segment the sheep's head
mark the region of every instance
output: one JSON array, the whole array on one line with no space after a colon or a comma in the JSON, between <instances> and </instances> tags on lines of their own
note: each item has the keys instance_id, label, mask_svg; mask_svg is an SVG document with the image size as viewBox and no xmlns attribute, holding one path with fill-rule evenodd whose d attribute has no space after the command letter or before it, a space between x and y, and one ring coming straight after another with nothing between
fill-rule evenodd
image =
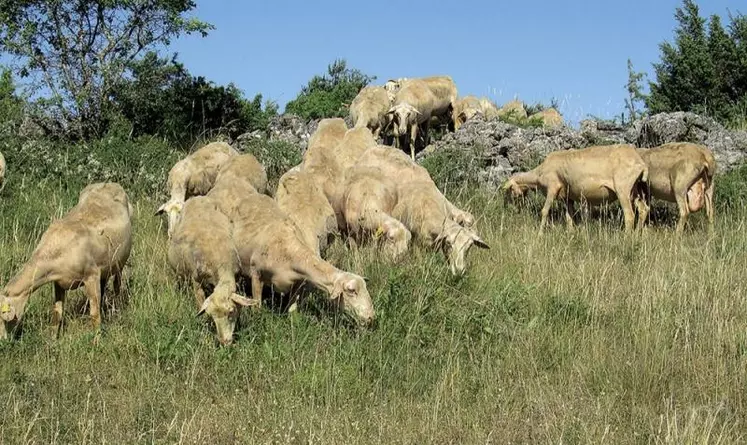
<instances>
[{"instance_id":1,"label":"sheep's head","mask_svg":"<svg viewBox=\"0 0 747 445\"><path fill-rule=\"evenodd\" d=\"M204 302L198 313L198 317L204 313L206 313L211 316L215 324L217 338L220 344L225 345L232 344L234 331L239 314L239 310L241 306L248 306L252 304L252 300L237 294L233 292L229 286L217 286L214 291Z\"/></svg>"},{"instance_id":2,"label":"sheep's head","mask_svg":"<svg viewBox=\"0 0 747 445\"><path fill-rule=\"evenodd\" d=\"M7 338L8 332L13 330L13 329L20 320L24 312L26 300L25 298L11 298L3 294L0 297L0 318L2 319L2 323L0 323L0 340Z\"/></svg>"},{"instance_id":3,"label":"sheep's head","mask_svg":"<svg viewBox=\"0 0 747 445\"><path fill-rule=\"evenodd\" d=\"M338 272L335 277L333 285L333 289L329 296L330 300L334 300L341 310L354 318L360 325L365 326L369 325L373 322L375 315L372 301L363 277L347 272Z\"/></svg>"},{"instance_id":4,"label":"sheep's head","mask_svg":"<svg viewBox=\"0 0 747 445\"><path fill-rule=\"evenodd\" d=\"M457 209L453 213L453 217L454 221L461 226L469 228L474 226L475 221L474 216L470 213L466 211Z\"/></svg>"},{"instance_id":5,"label":"sheep's head","mask_svg":"<svg viewBox=\"0 0 747 445\"><path fill-rule=\"evenodd\" d=\"M172 237L173 231L179 220L180 215L182 210L184 206L184 202L172 199L164 204L157 210L156 215L159 215L165 213L168 215L168 235L170 239Z\"/></svg>"},{"instance_id":6,"label":"sheep's head","mask_svg":"<svg viewBox=\"0 0 747 445\"><path fill-rule=\"evenodd\" d=\"M516 182L513 178L509 178L503 185L501 188L507 198L518 199L523 198L526 194L529 188L521 185Z\"/></svg>"},{"instance_id":7,"label":"sheep's head","mask_svg":"<svg viewBox=\"0 0 747 445\"><path fill-rule=\"evenodd\" d=\"M460 126L469 120L482 113L478 110L472 107L468 107L460 111L457 115L454 123L455 125L455 130L458 130Z\"/></svg>"},{"instance_id":8,"label":"sheep's head","mask_svg":"<svg viewBox=\"0 0 747 445\"><path fill-rule=\"evenodd\" d=\"M491 248L472 230L452 223L447 226L444 231L441 238L436 240L440 246L448 260L451 273L455 276L460 276L464 274L467 265L466 258L468 252L473 245L483 249Z\"/></svg>"},{"instance_id":9,"label":"sheep's head","mask_svg":"<svg viewBox=\"0 0 747 445\"><path fill-rule=\"evenodd\" d=\"M393 136L398 137L406 135L409 131L407 130L418 123L418 117L421 113L413 106L405 103L402 104L398 104L390 108L386 115L385 119L387 123L387 127L391 127Z\"/></svg>"}]
</instances>

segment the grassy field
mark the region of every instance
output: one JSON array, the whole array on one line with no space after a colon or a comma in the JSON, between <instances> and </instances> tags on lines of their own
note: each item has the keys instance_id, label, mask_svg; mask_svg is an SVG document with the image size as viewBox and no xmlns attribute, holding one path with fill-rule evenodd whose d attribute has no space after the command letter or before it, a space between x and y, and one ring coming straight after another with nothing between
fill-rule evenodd
<instances>
[{"instance_id":1,"label":"grassy field","mask_svg":"<svg viewBox=\"0 0 747 445\"><path fill-rule=\"evenodd\" d=\"M299 314L291 316L269 310L243 312L235 346L216 348L210 322L196 318L192 294L177 287L166 263L166 238L162 220L151 216L158 203L148 198L136 199L135 244L126 277L126 297L114 303L105 316L103 341L94 347L81 291L68 294L66 332L55 342L49 330L53 293L50 285L34 294L19 339L0 344L0 442L12 444L177 443L381 444L590 443L737 443L747 439L747 269L745 265L747 211L736 205L718 213L715 235L705 233L702 215L694 218L693 228L679 238L667 226L655 227L640 235L623 235L617 219L593 220L568 233L560 223L539 237L537 207L519 211L486 193L473 192L454 198L478 215L478 230L493 249L471 252L469 274L460 280L450 278L443 256L417 247L402 264L386 264L369 247L350 252L338 241L329 255L336 265L366 275L378 316L376 329L356 331L328 310L319 296L310 295ZM4 284L26 258L50 220L74 204L78 190L64 190L50 183L7 187L0 199L0 278Z\"/></svg>"}]
</instances>

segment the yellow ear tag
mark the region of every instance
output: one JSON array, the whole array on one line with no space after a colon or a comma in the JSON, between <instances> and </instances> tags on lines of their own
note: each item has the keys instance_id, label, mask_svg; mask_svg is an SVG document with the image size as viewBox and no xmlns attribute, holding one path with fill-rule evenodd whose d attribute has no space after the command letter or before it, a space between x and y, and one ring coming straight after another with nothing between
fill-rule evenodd
<instances>
[{"instance_id":1,"label":"yellow ear tag","mask_svg":"<svg viewBox=\"0 0 747 445\"><path fill-rule=\"evenodd\" d=\"M378 239L379 238L384 234L384 230L382 226L378 226L376 231L374 235L374 239Z\"/></svg>"},{"instance_id":2,"label":"yellow ear tag","mask_svg":"<svg viewBox=\"0 0 747 445\"><path fill-rule=\"evenodd\" d=\"M1 305L0 306L0 312L5 313L7 313L11 311L10 305L6 302Z\"/></svg>"}]
</instances>

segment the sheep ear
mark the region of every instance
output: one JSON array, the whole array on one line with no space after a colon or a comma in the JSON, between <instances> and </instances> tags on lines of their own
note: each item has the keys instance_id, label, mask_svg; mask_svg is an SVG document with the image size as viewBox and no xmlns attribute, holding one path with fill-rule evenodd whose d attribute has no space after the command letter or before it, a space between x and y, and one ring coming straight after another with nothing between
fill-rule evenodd
<instances>
[{"instance_id":1,"label":"sheep ear","mask_svg":"<svg viewBox=\"0 0 747 445\"><path fill-rule=\"evenodd\" d=\"M511 188L512 184L510 179L503 184L501 188L503 191L507 191Z\"/></svg>"},{"instance_id":2,"label":"sheep ear","mask_svg":"<svg viewBox=\"0 0 747 445\"><path fill-rule=\"evenodd\" d=\"M211 303L211 300L212 296L207 298L206 298L197 314L197 317L199 317L204 314L207 309Z\"/></svg>"},{"instance_id":3,"label":"sheep ear","mask_svg":"<svg viewBox=\"0 0 747 445\"><path fill-rule=\"evenodd\" d=\"M166 210L166 203L164 203L164 204L160 206L154 214L154 216L157 216L163 214Z\"/></svg>"},{"instance_id":4,"label":"sheep ear","mask_svg":"<svg viewBox=\"0 0 747 445\"><path fill-rule=\"evenodd\" d=\"M231 297L230 297L233 302L237 304L245 307L250 306L254 304L254 301L250 299L235 293L232 293Z\"/></svg>"},{"instance_id":5,"label":"sheep ear","mask_svg":"<svg viewBox=\"0 0 747 445\"><path fill-rule=\"evenodd\" d=\"M479 236L475 235L473 235L473 239L474 245L478 247L479 248L486 249L490 250L490 246L482 240Z\"/></svg>"}]
</instances>

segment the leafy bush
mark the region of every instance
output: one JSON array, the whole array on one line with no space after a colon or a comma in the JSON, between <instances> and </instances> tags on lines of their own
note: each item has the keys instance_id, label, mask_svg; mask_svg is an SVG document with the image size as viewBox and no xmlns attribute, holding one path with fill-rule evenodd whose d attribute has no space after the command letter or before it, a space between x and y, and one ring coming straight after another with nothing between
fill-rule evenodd
<instances>
[{"instance_id":1,"label":"leafy bush","mask_svg":"<svg viewBox=\"0 0 747 445\"><path fill-rule=\"evenodd\" d=\"M723 211L732 211L744 208L747 204L747 164L745 164L727 173L720 175L715 178L715 192L714 203L718 210Z\"/></svg>"},{"instance_id":2,"label":"leafy bush","mask_svg":"<svg viewBox=\"0 0 747 445\"><path fill-rule=\"evenodd\" d=\"M343 104L348 104L353 100L360 90L374 80L376 76L369 76L356 69L348 68L345 59L333 61L328 67L326 75L314 76L294 100L290 101L286 106L285 112L296 114L308 121L315 119L346 116L347 111Z\"/></svg>"}]
</instances>

